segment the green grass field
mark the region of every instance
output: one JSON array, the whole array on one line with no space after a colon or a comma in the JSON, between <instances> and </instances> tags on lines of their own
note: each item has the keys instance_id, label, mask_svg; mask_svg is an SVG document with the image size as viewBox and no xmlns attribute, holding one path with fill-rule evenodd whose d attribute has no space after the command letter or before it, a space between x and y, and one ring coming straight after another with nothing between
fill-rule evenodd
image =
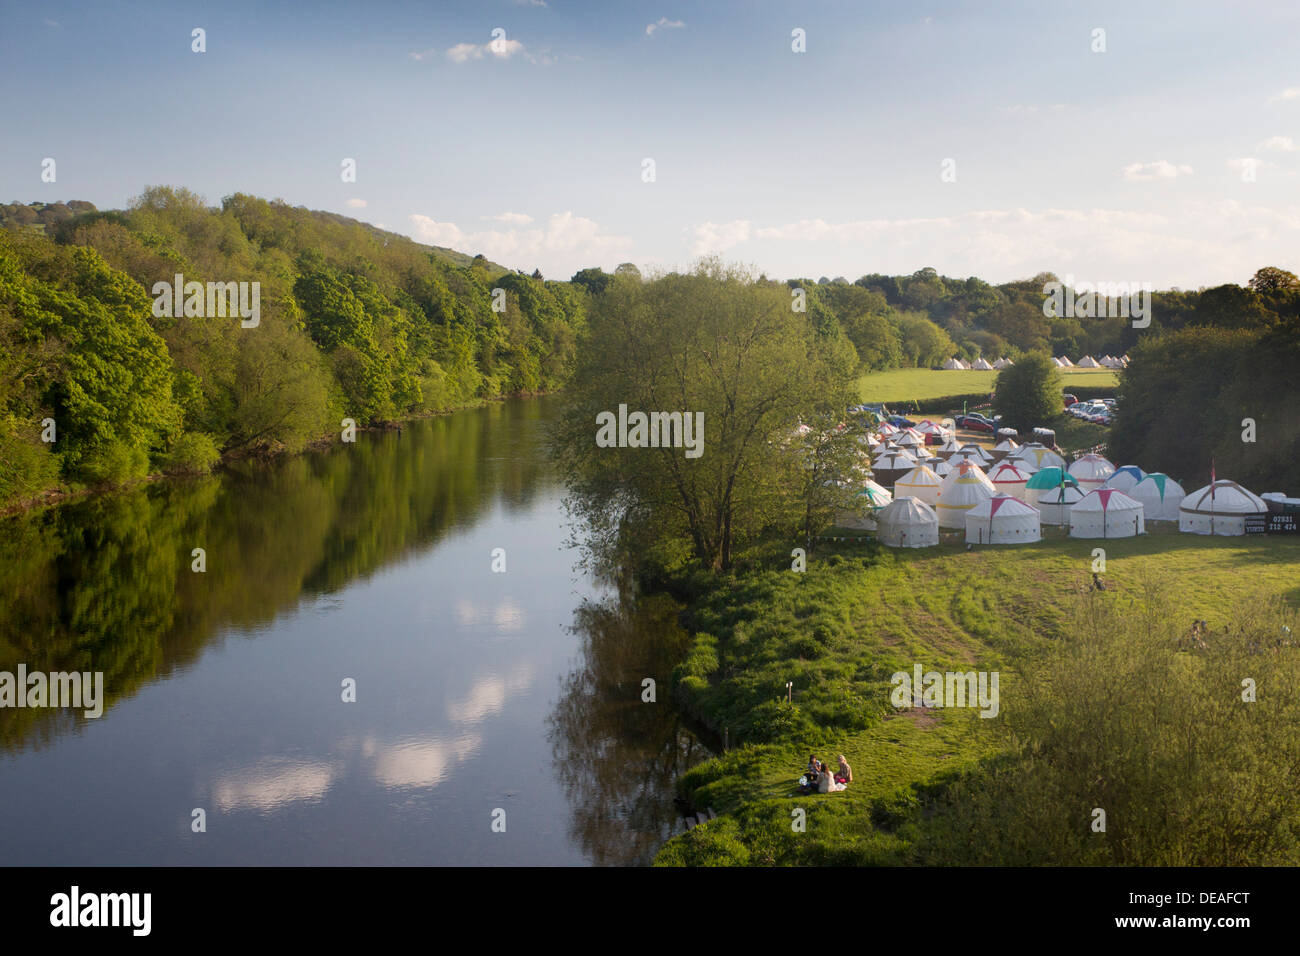
<instances>
[{"instance_id":1,"label":"green grass field","mask_svg":"<svg viewBox=\"0 0 1300 956\"><path fill-rule=\"evenodd\" d=\"M967 552L961 534L948 535L938 548L887 551L863 560L870 546L827 543L810 556L807 574L755 572L719 589L692 608L700 628L717 636L721 665L697 700L701 717L729 722L735 739L741 713L760 711L793 679L801 723L758 728L757 739L693 769L682 779L680 790L699 807L715 807L721 817L669 842L659 854L660 865L730 864L907 863L909 845L886 821L910 813L918 793L987 758L1001 747L992 725L968 711L894 712L886 703L888 673L922 662L928 666L1001 670L1003 699L1015 700L1017 675L1059 641L1071 639L1070 616L1083 600L1096 548L1105 548L1107 593L1093 597L1119 608L1141 600L1169 610L1166 616L1181 628L1203 618L1214 632L1226 634L1244 605L1264 606L1280 599L1293 611L1300 607L1300 536L1213 538L1182 533L1157 523L1144 537L1109 541L1069 539L1056 529L1044 529L1045 540L1030 546L984 547ZM843 752L855 770L855 782L844 794L799 796L793 786L811 750L830 763ZM800 807L809 813L806 835L791 833L791 812Z\"/></svg>"},{"instance_id":2,"label":"green grass field","mask_svg":"<svg viewBox=\"0 0 1300 956\"><path fill-rule=\"evenodd\" d=\"M943 396L981 392L990 392L993 388L997 373L992 371L953 371L921 369L898 369L864 375L857 381L861 402L918 402L924 405L927 400ZM1118 381L1116 373L1110 370L1063 370L1062 375L1066 389L1094 387L1114 387Z\"/></svg>"}]
</instances>

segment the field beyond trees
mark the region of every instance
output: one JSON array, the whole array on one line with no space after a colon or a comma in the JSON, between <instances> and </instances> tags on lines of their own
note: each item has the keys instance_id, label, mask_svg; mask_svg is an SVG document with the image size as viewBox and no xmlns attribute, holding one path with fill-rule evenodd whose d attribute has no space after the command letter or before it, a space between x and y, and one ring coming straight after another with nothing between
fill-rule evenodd
<instances>
[{"instance_id":1,"label":"field beyond trees","mask_svg":"<svg viewBox=\"0 0 1300 956\"><path fill-rule=\"evenodd\" d=\"M945 396L992 392L997 375L996 371L936 370L912 368L867 373L857 380L857 390L862 402L880 402L900 404L913 401L921 403ZM1086 390L1090 388L1114 388L1118 383L1118 377L1113 370L1068 370L1062 370L1062 377L1067 391Z\"/></svg>"}]
</instances>

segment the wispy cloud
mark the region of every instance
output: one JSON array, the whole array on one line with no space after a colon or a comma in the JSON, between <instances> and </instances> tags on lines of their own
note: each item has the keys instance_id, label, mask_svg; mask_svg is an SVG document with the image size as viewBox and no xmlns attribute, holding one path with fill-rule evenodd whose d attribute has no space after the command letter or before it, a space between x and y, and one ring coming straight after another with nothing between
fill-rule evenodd
<instances>
[{"instance_id":1,"label":"wispy cloud","mask_svg":"<svg viewBox=\"0 0 1300 956\"><path fill-rule=\"evenodd\" d=\"M514 224L526 225L533 222L533 217L522 213L504 212L494 216L482 218L487 219Z\"/></svg>"},{"instance_id":2,"label":"wispy cloud","mask_svg":"<svg viewBox=\"0 0 1300 956\"><path fill-rule=\"evenodd\" d=\"M666 17L661 17L657 22L651 23L646 26L645 31L646 36L653 36L656 31L662 29L680 29L685 27L684 21L678 20L671 20Z\"/></svg>"},{"instance_id":3,"label":"wispy cloud","mask_svg":"<svg viewBox=\"0 0 1300 956\"><path fill-rule=\"evenodd\" d=\"M1270 102L1286 101L1300 98L1300 87L1291 87L1284 90L1270 98Z\"/></svg>"},{"instance_id":4,"label":"wispy cloud","mask_svg":"<svg viewBox=\"0 0 1300 956\"><path fill-rule=\"evenodd\" d=\"M703 255L722 252L749 239L751 234L751 222L747 220L734 220L727 223L704 222L690 230L693 235L691 249L692 255Z\"/></svg>"},{"instance_id":5,"label":"wispy cloud","mask_svg":"<svg viewBox=\"0 0 1300 956\"><path fill-rule=\"evenodd\" d=\"M687 231L692 255L719 253L750 243L741 256L760 260L766 253L794 263L790 275L848 273L867 262L872 270L898 275L928 264L949 275L978 275L991 281L1006 281L1048 269L1082 275L1132 275L1135 266L1161 289L1179 285L1190 288L1225 281L1245 281L1263 261L1279 258L1278 250L1300 246L1300 205L1278 207L1219 200L1184 202L1165 213L1096 208L986 209L951 216L837 221L809 219L761 226L743 218L723 223L705 222ZM1300 263L1293 255L1281 266L1288 269Z\"/></svg>"},{"instance_id":6,"label":"wispy cloud","mask_svg":"<svg viewBox=\"0 0 1300 956\"><path fill-rule=\"evenodd\" d=\"M542 268L567 270L578 268L579 256L586 265L592 260L610 256L633 245L631 238L608 234L593 220L566 211L549 216L544 227L521 228L533 220L523 214L505 213L491 218L511 224L511 228L468 232L451 222L441 222L416 213L409 217L416 238L421 241L466 252L481 253L504 264L523 266L540 262Z\"/></svg>"},{"instance_id":7,"label":"wispy cloud","mask_svg":"<svg viewBox=\"0 0 1300 956\"><path fill-rule=\"evenodd\" d=\"M1176 165L1162 159L1154 162L1142 163L1132 163L1122 168L1121 173L1124 179L1134 181L1143 181L1161 179L1172 179L1182 176L1189 176L1193 174L1192 166L1185 165Z\"/></svg>"},{"instance_id":8,"label":"wispy cloud","mask_svg":"<svg viewBox=\"0 0 1300 956\"><path fill-rule=\"evenodd\" d=\"M350 198L346 200L346 205L352 208L364 208L368 205L367 200L360 198Z\"/></svg>"},{"instance_id":9,"label":"wispy cloud","mask_svg":"<svg viewBox=\"0 0 1300 956\"><path fill-rule=\"evenodd\" d=\"M493 40L485 44L459 43L445 50L446 57L454 63L461 64L490 57L503 61L518 56L530 63L540 66L550 66L558 62L559 57L552 54L547 47L534 52L529 51L521 41L503 38ZM436 51L425 51L421 53L408 54L414 59L421 60Z\"/></svg>"},{"instance_id":10,"label":"wispy cloud","mask_svg":"<svg viewBox=\"0 0 1300 956\"><path fill-rule=\"evenodd\" d=\"M1290 136L1277 135L1260 142L1256 148L1258 150L1286 152L1296 152L1300 147L1297 147Z\"/></svg>"}]
</instances>

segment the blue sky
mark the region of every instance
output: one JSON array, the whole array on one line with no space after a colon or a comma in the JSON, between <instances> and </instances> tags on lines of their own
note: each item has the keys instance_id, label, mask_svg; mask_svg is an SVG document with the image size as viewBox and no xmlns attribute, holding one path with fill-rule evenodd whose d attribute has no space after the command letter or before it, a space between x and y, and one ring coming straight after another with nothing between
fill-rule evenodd
<instances>
[{"instance_id":1,"label":"blue sky","mask_svg":"<svg viewBox=\"0 0 1300 956\"><path fill-rule=\"evenodd\" d=\"M585 266L631 261L651 270L686 266L710 252L780 277L912 272L924 266L1001 282L1047 270L1089 281L1150 281L1161 287L1243 282L1262 264L1300 270L1300 7L1287 3L840 3L537 2L375 3L65 3L0 5L0 201L88 199L102 208L123 206L147 184L186 185L215 204L235 190L342 213L421 239L562 278ZM40 181L45 156L57 161L57 183ZM356 183L341 182L342 159L356 159ZM206 53L190 51L194 27L206 30ZM806 53L791 51L793 29L806 33ZM643 160L655 161L655 182L642 182ZM955 182L940 177L946 159L955 161ZM1105 30L1105 52L1092 52L1097 28Z\"/></svg>"}]
</instances>

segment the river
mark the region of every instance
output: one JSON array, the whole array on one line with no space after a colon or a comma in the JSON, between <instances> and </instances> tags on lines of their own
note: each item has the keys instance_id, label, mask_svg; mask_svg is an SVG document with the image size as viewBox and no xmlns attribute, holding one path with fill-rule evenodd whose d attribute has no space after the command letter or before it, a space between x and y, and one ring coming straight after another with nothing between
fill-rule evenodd
<instances>
[{"instance_id":1,"label":"river","mask_svg":"<svg viewBox=\"0 0 1300 956\"><path fill-rule=\"evenodd\" d=\"M671 799L674 778L708 753L672 710L667 680L685 640L669 602L622 597L577 569L558 479L545 457L543 432L557 402L545 398L516 400L410 424L402 432L359 434L356 443L229 469L212 478L164 481L0 520L0 671L100 671L107 701L98 719L68 709L0 707L0 865L180 864L621 865L647 863L666 837L684 828ZM644 677L657 680L657 703L641 701Z\"/></svg>"}]
</instances>

